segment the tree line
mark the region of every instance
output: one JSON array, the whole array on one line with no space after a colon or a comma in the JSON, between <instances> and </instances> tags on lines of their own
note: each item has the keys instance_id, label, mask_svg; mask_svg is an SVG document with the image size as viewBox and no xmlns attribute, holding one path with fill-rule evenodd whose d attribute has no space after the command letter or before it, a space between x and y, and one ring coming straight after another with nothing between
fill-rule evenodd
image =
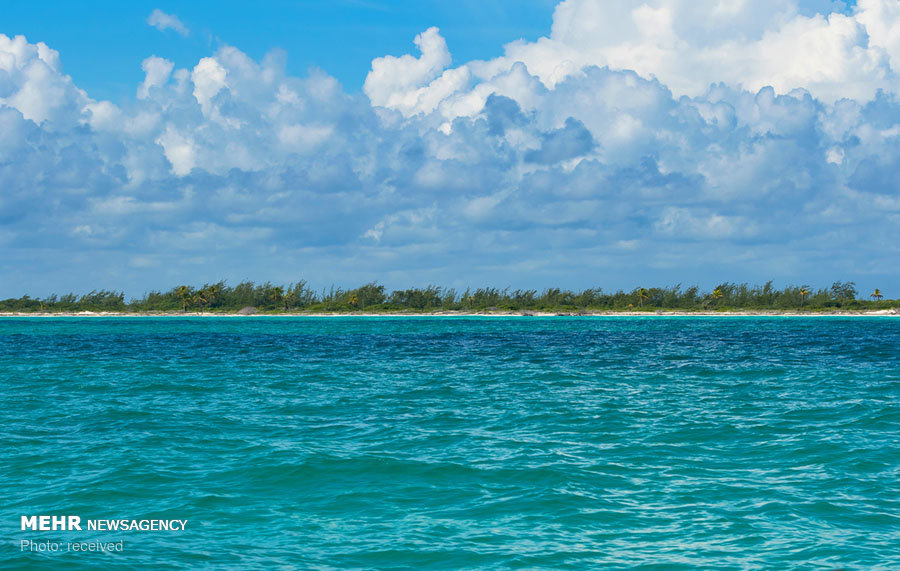
<instances>
[{"instance_id":1,"label":"tree line","mask_svg":"<svg viewBox=\"0 0 900 571\"><path fill-rule=\"evenodd\" d=\"M725 282L708 291L702 291L698 286L638 287L630 291L608 292L599 287L577 291L555 288L541 290L486 287L461 291L435 286L388 291L384 286L374 282L350 289L332 287L316 291L304 280L284 285L245 281L231 287L224 281L197 286L181 285L166 291L153 291L125 302L125 293L107 290L95 290L83 295L69 294L37 298L26 296L0 300L0 311L17 312L115 311L120 312L235 312L249 307L261 312L301 312L482 311L540 311L555 312L680 310L685 311L748 310L852 310L887 309L897 305L897 300L886 300L878 288L862 300L854 282L835 282L828 288L815 289L806 285L775 288L771 280L762 286Z\"/></svg>"}]
</instances>

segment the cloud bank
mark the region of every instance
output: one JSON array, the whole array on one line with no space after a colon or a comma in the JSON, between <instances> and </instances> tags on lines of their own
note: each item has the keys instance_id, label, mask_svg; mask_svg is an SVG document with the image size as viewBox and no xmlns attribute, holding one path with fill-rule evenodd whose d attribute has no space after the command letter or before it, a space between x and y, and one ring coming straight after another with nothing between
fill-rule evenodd
<instances>
[{"instance_id":1,"label":"cloud bank","mask_svg":"<svg viewBox=\"0 0 900 571\"><path fill-rule=\"evenodd\" d=\"M723 279L823 284L853 278L863 287L900 287L893 265L898 257L900 118L895 67L900 65L900 8L895 0L861 0L851 9L829 2L766 0L754 3L666 0L652 2L567 0L557 7L550 35L535 42L513 42L498 59L452 65L451 49L435 27L415 37L416 54L375 58L361 94L349 93L323 71L296 78L285 73L284 54L275 50L259 62L228 45L184 69L156 55L146 58L134 101L121 105L94 100L63 73L58 54L42 43L0 36L0 296L96 287L127 287L133 294L179 282L250 278L350 285L377 278L391 287L410 284L633 287L642 283L717 283Z\"/></svg>"}]
</instances>

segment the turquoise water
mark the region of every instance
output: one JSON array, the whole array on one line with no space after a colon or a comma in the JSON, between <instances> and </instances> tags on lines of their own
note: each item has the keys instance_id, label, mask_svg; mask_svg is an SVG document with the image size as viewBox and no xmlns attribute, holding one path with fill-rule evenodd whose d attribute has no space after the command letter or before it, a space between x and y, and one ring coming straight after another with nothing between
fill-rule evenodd
<instances>
[{"instance_id":1,"label":"turquoise water","mask_svg":"<svg viewBox=\"0 0 900 571\"><path fill-rule=\"evenodd\" d=\"M555 318L0 318L0 529L5 567L257 568L900 569L900 320L882 318ZM184 532L20 531L21 515L72 514L88 519L188 519ZM121 553L22 552L21 540L52 543L123 541Z\"/></svg>"}]
</instances>

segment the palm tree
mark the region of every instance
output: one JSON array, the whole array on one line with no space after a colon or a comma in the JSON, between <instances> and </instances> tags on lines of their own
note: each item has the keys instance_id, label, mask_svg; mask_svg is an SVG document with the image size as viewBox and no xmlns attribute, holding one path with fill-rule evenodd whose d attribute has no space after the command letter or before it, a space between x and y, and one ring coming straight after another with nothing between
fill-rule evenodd
<instances>
[{"instance_id":1,"label":"palm tree","mask_svg":"<svg viewBox=\"0 0 900 571\"><path fill-rule=\"evenodd\" d=\"M878 288L875 288L875 289L872 294L869 295L874 299L874 300L879 301L883 298L883 296Z\"/></svg>"},{"instance_id":2,"label":"palm tree","mask_svg":"<svg viewBox=\"0 0 900 571\"><path fill-rule=\"evenodd\" d=\"M800 302L800 307L802 308L805 298L810 294L809 289L805 286L804 286L800 288L799 292L801 301Z\"/></svg>"},{"instance_id":3,"label":"palm tree","mask_svg":"<svg viewBox=\"0 0 900 571\"><path fill-rule=\"evenodd\" d=\"M222 292L222 287L221 283L219 283L210 285L205 288L206 294L207 302L211 308L214 302L221 296Z\"/></svg>"},{"instance_id":4,"label":"palm tree","mask_svg":"<svg viewBox=\"0 0 900 571\"><path fill-rule=\"evenodd\" d=\"M194 303L198 303L200 312L204 311L203 310L203 306L208 300L208 295L205 289L201 289L194 295L193 299Z\"/></svg>"},{"instance_id":5,"label":"palm tree","mask_svg":"<svg viewBox=\"0 0 900 571\"><path fill-rule=\"evenodd\" d=\"M725 297L725 291L720 287L718 287L712 291L712 293L708 296L712 298L712 302L710 302L709 298L703 301L703 305L704 309L706 309L715 302Z\"/></svg>"},{"instance_id":6,"label":"palm tree","mask_svg":"<svg viewBox=\"0 0 900 571\"><path fill-rule=\"evenodd\" d=\"M642 309L642 305L644 300L649 298L649 293L647 289L645 288L639 288L637 293L639 301L639 305Z\"/></svg>"},{"instance_id":7,"label":"palm tree","mask_svg":"<svg viewBox=\"0 0 900 571\"><path fill-rule=\"evenodd\" d=\"M353 294L350 298L349 303L351 306L358 309L359 301L358 295L357 294Z\"/></svg>"},{"instance_id":8,"label":"palm tree","mask_svg":"<svg viewBox=\"0 0 900 571\"><path fill-rule=\"evenodd\" d=\"M176 293L181 300L183 308L183 312L186 312L190 299L191 295L191 291L189 287L185 285L177 287Z\"/></svg>"}]
</instances>

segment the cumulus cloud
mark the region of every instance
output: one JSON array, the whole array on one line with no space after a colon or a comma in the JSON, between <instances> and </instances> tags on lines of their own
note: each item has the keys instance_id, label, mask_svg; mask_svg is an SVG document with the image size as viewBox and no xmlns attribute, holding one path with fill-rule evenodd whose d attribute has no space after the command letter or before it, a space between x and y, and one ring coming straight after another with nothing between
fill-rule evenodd
<instances>
[{"instance_id":1,"label":"cumulus cloud","mask_svg":"<svg viewBox=\"0 0 900 571\"><path fill-rule=\"evenodd\" d=\"M490 93L499 93L519 100L534 99L536 90L530 85L503 89L500 81L519 65L549 89L592 66L634 71L643 78L660 80L676 95L701 96L711 84L722 82L754 91L770 85L781 95L796 89L806 89L818 99L830 103L846 97L869 102L879 90L893 90L898 86L896 68L900 59L900 8L895 0L860 0L851 12L810 13L794 0L765 0L757 2L722 2L718 0L626 0L611 3L600 0L565 0L556 7L550 34L534 42L518 41L506 45L504 56L488 61L469 62L457 68L447 68L450 59L443 39L435 28L429 29L427 41L416 38L423 55L377 58L367 80L366 92L375 105L395 109L409 116L439 109L446 119L478 113Z\"/></svg>"},{"instance_id":2,"label":"cumulus cloud","mask_svg":"<svg viewBox=\"0 0 900 571\"><path fill-rule=\"evenodd\" d=\"M56 123L69 120L76 120L88 99L85 93L76 87L69 76L62 74L59 59L59 54L42 42L35 44L29 44L24 36L9 37L0 33L0 104L18 110L24 117L37 123Z\"/></svg>"},{"instance_id":3,"label":"cumulus cloud","mask_svg":"<svg viewBox=\"0 0 900 571\"><path fill-rule=\"evenodd\" d=\"M200 60L191 73L191 80L193 84L193 94L197 101L201 106L205 114L209 115L211 108L211 99L225 86L226 72L225 68L215 58L205 57Z\"/></svg>"},{"instance_id":4,"label":"cumulus cloud","mask_svg":"<svg viewBox=\"0 0 900 571\"><path fill-rule=\"evenodd\" d=\"M185 37L189 35L189 30L181 21L177 16L166 13L158 9L154 9L147 19L147 24L161 31L171 29Z\"/></svg>"},{"instance_id":5,"label":"cumulus cloud","mask_svg":"<svg viewBox=\"0 0 900 571\"><path fill-rule=\"evenodd\" d=\"M165 59L156 56L152 56L145 59L142 63L142 68L146 75L144 81L139 87L137 93L138 98L144 99L148 97L152 88L159 87L165 84L168 80L174 67L173 63Z\"/></svg>"},{"instance_id":6,"label":"cumulus cloud","mask_svg":"<svg viewBox=\"0 0 900 571\"><path fill-rule=\"evenodd\" d=\"M440 34L438 28L432 27L415 37L414 42L421 53L418 58L407 54L400 57L386 56L373 60L372 67L364 83L364 91L375 105L399 109L408 114L420 112L430 112L441 99L462 87L467 77L466 67L444 74L440 73L451 63L451 57L444 39Z\"/></svg>"},{"instance_id":7,"label":"cumulus cloud","mask_svg":"<svg viewBox=\"0 0 900 571\"><path fill-rule=\"evenodd\" d=\"M420 54L376 58L361 94L348 93L324 71L291 77L277 51L258 61L232 46L224 46L184 69L154 55L144 60L136 100L119 104L91 99L63 73L59 55L46 45L0 36L0 271L23 276L20 286L39 294L52 287L126 286L133 293L178 282L255 277L343 284L379 279L396 286L412 283L613 286L697 280L782 280L823 284L832 279L878 280L886 288L899 243L900 105L894 92L892 6L878 0L861 1L851 10L823 15L791 2L732 3L697 2L709 11L708 21L697 17L695 3L567 1L558 6L551 35L536 42L514 42L499 59L451 67L450 49L434 27L414 38ZM743 57L725 70L722 53Z\"/></svg>"}]
</instances>

